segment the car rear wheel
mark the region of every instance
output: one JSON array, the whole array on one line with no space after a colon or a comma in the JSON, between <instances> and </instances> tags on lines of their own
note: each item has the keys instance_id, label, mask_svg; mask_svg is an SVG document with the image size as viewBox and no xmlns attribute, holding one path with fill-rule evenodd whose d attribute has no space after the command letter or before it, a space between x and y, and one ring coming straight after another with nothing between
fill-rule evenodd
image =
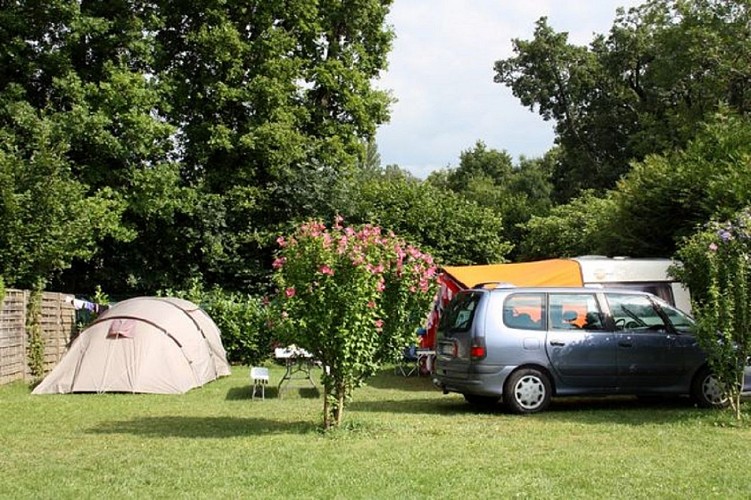
<instances>
[{"instance_id":1,"label":"car rear wheel","mask_svg":"<svg viewBox=\"0 0 751 500\"><path fill-rule=\"evenodd\" d=\"M699 407L708 408L723 408L728 406L730 402L725 388L717 377L707 368L703 368L696 376L693 382L691 395L693 400Z\"/></svg>"},{"instance_id":2,"label":"car rear wheel","mask_svg":"<svg viewBox=\"0 0 751 500\"><path fill-rule=\"evenodd\" d=\"M549 406L552 394L552 387L548 376L539 370L532 368L525 368L517 371L511 374L505 383L503 400L505 404L511 412L519 414L527 414L539 412L544 410Z\"/></svg>"}]
</instances>

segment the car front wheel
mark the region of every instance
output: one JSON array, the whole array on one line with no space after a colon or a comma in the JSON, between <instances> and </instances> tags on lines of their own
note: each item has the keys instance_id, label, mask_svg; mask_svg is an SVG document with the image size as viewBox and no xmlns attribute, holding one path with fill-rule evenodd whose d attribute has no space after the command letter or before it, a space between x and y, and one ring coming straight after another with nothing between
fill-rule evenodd
<instances>
[{"instance_id":1,"label":"car front wheel","mask_svg":"<svg viewBox=\"0 0 751 500\"><path fill-rule=\"evenodd\" d=\"M545 410L550 403L552 392L552 387L548 376L539 370L532 368L525 368L517 371L511 374L505 383L503 399L504 403L511 412L519 414L527 414L536 413Z\"/></svg>"},{"instance_id":2,"label":"car front wheel","mask_svg":"<svg viewBox=\"0 0 751 500\"><path fill-rule=\"evenodd\" d=\"M728 406L730 402L725 388L717 377L708 368L704 368L698 373L693 382L691 395L694 401L699 407L708 408L723 408Z\"/></svg>"}]
</instances>

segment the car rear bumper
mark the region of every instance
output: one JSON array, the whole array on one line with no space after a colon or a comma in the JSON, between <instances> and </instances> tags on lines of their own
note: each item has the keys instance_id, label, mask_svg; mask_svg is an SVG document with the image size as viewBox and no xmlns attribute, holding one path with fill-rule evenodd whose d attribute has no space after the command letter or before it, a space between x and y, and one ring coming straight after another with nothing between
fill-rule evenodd
<instances>
[{"instance_id":1,"label":"car rear bumper","mask_svg":"<svg viewBox=\"0 0 751 500\"><path fill-rule=\"evenodd\" d=\"M484 396L496 396L501 397L503 393L503 386L507 377L517 366L497 366L490 370L487 365L482 365L482 371L472 370L472 366L468 371L451 371L444 369L437 370L434 375L433 380L434 385L445 393L455 392L455 393L479 395Z\"/></svg>"}]
</instances>

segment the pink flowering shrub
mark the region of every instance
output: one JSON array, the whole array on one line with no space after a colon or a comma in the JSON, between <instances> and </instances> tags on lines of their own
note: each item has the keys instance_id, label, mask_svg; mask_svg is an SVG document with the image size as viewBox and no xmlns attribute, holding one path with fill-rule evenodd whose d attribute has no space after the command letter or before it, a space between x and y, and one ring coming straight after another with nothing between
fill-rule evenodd
<instances>
[{"instance_id":1,"label":"pink flowering shrub","mask_svg":"<svg viewBox=\"0 0 751 500\"><path fill-rule=\"evenodd\" d=\"M274 282L278 291L276 303L281 309L274 331L280 341L297 345L311 352L326 368L323 375L324 395L324 428L341 423L344 406L353 389L359 386L385 362L392 361L404 347L415 341L415 329L424 324L434 296L436 283L436 268L431 257L396 237L393 233L385 234L379 227L368 225L358 228L342 226L339 216L331 228L317 221L303 223L292 236L277 239L280 248L274 262Z\"/></svg>"},{"instance_id":2,"label":"pink flowering shrub","mask_svg":"<svg viewBox=\"0 0 751 500\"><path fill-rule=\"evenodd\" d=\"M707 354L710 367L727 389L728 396L737 418L741 418L741 392L745 367L751 356L751 208L740 212L731 220L721 223L713 222L684 242L678 253L683 265L673 270L674 274L689 287L692 297L693 313L697 320L696 329L697 340Z\"/></svg>"}]
</instances>

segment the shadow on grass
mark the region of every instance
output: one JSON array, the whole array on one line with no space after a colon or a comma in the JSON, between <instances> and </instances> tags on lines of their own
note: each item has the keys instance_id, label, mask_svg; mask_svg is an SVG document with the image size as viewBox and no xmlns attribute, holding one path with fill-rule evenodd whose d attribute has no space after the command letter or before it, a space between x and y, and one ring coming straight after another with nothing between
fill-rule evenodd
<instances>
[{"instance_id":1,"label":"shadow on grass","mask_svg":"<svg viewBox=\"0 0 751 500\"><path fill-rule=\"evenodd\" d=\"M698 409L688 397L649 397L643 398L632 396L614 396L610 397L580 398L555 398L546 413L540 414L551 420L565 420L569 419L592 424L611 423L630 425L636 425L670 423L682 420L693 420L699 417L717 415L712 410Z\"/></svg>"},{"instance_id":2,"label":"shadow on grass","mask_svg":"<svg viewBox=\"0 0 751 500\"><path fill-rule=\"evenodd\" d=\"M289 398L317 399L321 397L322 393L320 389L312 387L289 386L282 389L281 394L281 399ZM252 400L252 385L239 387L233 387L228 390L225 399L229 401L234 400ZM280 392L278 386L267 386L265 389L265 399L275 399L280 398ZM261 392L259 388L256 391L256 399L261 398Z\"/></svg>"},{"instance_id":3,"label":"shadow on grass","mask_svg":"<svg viewBox=\"0 0 751 500\"><path fill-rule=\"evenodd\" d=\"M672 423L682 420L693 420L699 417L712 417L718 415L710 410L697 409L688 398L646 398L628 397L556 398L545 412L532 415L512 415L501 403L489 406L481 406L471 405L455 396L444 399L428 398L373 401L354 401L347 407L353 411L439 415L455 415L460 416L478 414L506 416L512 418L529 418L561 421L570 420L579 423L599 424L608 423L627 425L641 425L665 423Z\"/></svg>"},{"instance_id":4,"label":"shadow on grass","mask_svg":"<svg viewBox=\"0 0 751 500\"><path fill-rule=\"evenodd\" d=\"M270 434L304 434L318 431L316 425L307 421L287 422L262 418L206 417L163 416L159 417L140 417L129 420L104 422L88 431L93 434L127 434L146 437L223 438Z\"/></svg>"},{"instance_id":5,"label":"shadow on grass","mask_svg":"<svg viewBox=\"0 0 751 500\"><path fill-rule=\"evenodd\" d=\"M435 389L432 383L432 379L431 375L419 375L414 374L409 376L404 376L395 372L394 367L381 369L375 376L368 378L366 382L368 386L379 389L399 390L408 391L422 391Z\"/></svg>"}]
</instances>

